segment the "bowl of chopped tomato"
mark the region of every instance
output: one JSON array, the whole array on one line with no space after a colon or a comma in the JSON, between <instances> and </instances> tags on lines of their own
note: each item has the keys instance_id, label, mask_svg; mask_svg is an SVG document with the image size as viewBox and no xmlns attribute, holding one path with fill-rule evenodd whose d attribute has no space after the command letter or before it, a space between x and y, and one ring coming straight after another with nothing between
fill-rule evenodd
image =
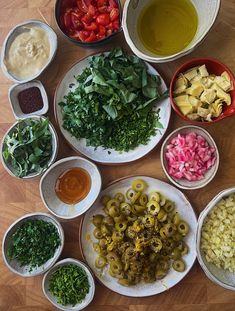
<instances>
[{"instance_id":1,"label":"bowl of chopped tomato","mask_svg":"<svg viewBox=\"0 0 235 311\"><path fill-rule=\"evenodd\" d=\"M68 39L76 44L76 45L84 47L96 47L104 43L115 35L121 31L121 4L119 0L57 0L55 6L55 17L58 27L61 31Z\"/></svg>"}]
</instances>

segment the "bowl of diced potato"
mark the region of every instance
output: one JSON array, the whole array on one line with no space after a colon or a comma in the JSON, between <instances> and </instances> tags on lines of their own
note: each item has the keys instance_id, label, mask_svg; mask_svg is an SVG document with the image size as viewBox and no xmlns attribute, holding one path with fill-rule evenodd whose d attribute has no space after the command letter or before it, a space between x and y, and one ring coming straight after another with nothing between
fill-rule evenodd
<instances>
[{"instance_id":1,"label":"bowl of diced potato","mask_svg":"<svg viewBox=\"0 0 235 311\"><path fill-rule=\"evenodd\" d=\"M212 124L235 114L235 77L229 68L215 59L211 58L195 58L182 65L175 73L171 82L170 89L171 104L177 114L184 119L196 124Z\"/></svg>"},{"instance_id":2,"label":"bowl of diced potato","mask_svg":"<svg viewBox=\"0 0 235 311\"><path fill-rule=\"evenodd\" d=\"M211 281L227 289L235 291L235 187L224 190L217 195L216 195L199 216L196 238L197 257L200 264L205 273Z\"/></svg>"}]
</instances>

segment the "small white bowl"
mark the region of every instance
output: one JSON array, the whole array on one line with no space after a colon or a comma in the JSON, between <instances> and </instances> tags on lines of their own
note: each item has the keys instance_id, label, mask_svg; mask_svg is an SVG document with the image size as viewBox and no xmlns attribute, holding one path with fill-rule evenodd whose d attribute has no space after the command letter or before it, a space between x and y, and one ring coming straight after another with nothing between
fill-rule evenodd
<instances>
[{"instance_id":1,"label":"small white bowl","mask_svg":"<svg viewBox=\"0 0 235 311\"><path fill-rule=\"evenodd\" d=\"M100 192L102 183L101 176L99 171L96 165L90 161L86 159L81 157L74 156L61 159L52 165L42 177L40 183L40 194L43 202L49 211L56 216L62 219L67 219L65 220L73 219L81 215L87 211L93 204L96 200ZM67 170L74 167L84 168L90 176L91 180L91 187L89 192L85 198L79 202L75 204L67 204L61 201L57 196L55 191L55 187L56 181L61 174Z\"/></svg>"},{"instance_id":2,"label":"small white bowl","mask_svg":"<svg viewBox=\"0 0 235 311\"><path fill-rule=\"evenodd\" d=\"M215 142L211 136L207 131L202 128L197 126L190 125L188 126L181 127L175 130L171 133L169 135L164 141L161 148L160 159L161 157L161 164L165 174L171 182L179 188L188 190L199 189L207 185L215 176L217 172L219 165L219 154L218 149ZM204 179L197 181L189 181L186 179L177 179L169 175L168 170L168 166L167 161L165 156L166 150L167 145L169 144L171 140L179 134L187 134L191 132L195 132L198 135L200 135L205 138L209 145L215 149L215 153L216 159L214 164L205 174Z\"/></svg>"},{"instance_id":3,"label":"small white bowl","mask_svg":"<svg viewBox=\"0 0 235 311\"><path fill-rule=\"evenodd\" d=\"M17 125L17 124L22 121L20 120L16 122L7 130L7 131L4 136L1 143L0 149L0 153L1 161L4 167L9 174L14 177L21 179L31 179L42 175L45 171L55 160L57 156L58 150L58 137L56 131L51 123L49 121L49 128L52 135L52 155L50 160L48 163L47 168L46 168L40 173L32 173L28 175L21 178L15 175L14 170L14 169L10 164L6 162L3 156L4 146L4 142L7 135L12 133ZM41 119L45 120L46 118L42 116L33 116L28 119L32 119L37 120ZM22 120L23 121L27 120L28 118L26 118Z\"/></svg>"},{"instance_id":4,"label":"small white bowl","mask_svg":"<svg viewBox=\"0 0 235 311\"><path fill-rule=\"evenodd\" d=\"M26 277L30 277L40 275L44 273L48 270L53 266L60 256L64 246L64 234L63 229L59 222L55 218L49 214L45 213L31 213L25 215L14 222L7 230L4 236L2 244L2 252L4 261L8 268L13 272L21 276ZM46 221L52 223L56 228L58 232L61 241L61 245L56 249L54 256L50 259L43 265L39 267L33 268L30 273L30 266L20 266L17 260L10 260L7 254L8 247L11 237L22 224L28 220L32 220L33 219L38 219Z\"/></svg>"},{"instance_id":5,"label":"small white bowl","mask_svg":"<svg viewBox=\"0 0 235 311\"><path fill-rule=\"evenodd\" d=\"M169 56L165 56L157 55L151 52L145 48L139 38L137 31L137 24L138 18L144 7L153 0L138 1L140 0L126 0L124 6L123 10L122 25L124 33L125 38L128 44L132 50L137 56L146 61L156 63L160 63L167 62L175 60L192 52L203 40L212 27L216 19L219 12L220 4L221 0L209 0L205 1L199 0L192 0L192 2L195 7L198 14L198 29L192 41L186 48L179 52L175 54Z\"/></svg>"},{"instance_id":6,"label":"small white bowl","mask_svg":"<svg viewBox=\"0 0 235 311\"><path fill-rule=\"evenodd\" d=\"M7 78L15 82L16 83L24 83L37 78L49 65L52 61L55 56L57 49L57 36L53 29L47 24L39 20L34 20L32 19L16 25L8 34L4 41L1 54L1 67L4 74ZM50 44L50 54L47 62L44 66L39 72L32 76L24 79L19 78L9 71L5 64L5 59L8 53L9 48L16 36L25 31L24 27L26 26L35 26L41 28L46 31L48 35Z\"/></svg>"},{"instance_id":7,"label":"small white bowl","mask_svg":"<svg viewBox=\"0 0 235 311\"><path fill-rule=\"evenodd\" d=\"M229 188L224 190L214 197L209 203L206 207L201 213L198 220L198 224L196 238L196 244L197 256L199 263L207 276L210 280L224 288L235 291L235 273L229 272L228 270L224 270L219 268L212 263L208 263L203 252L200 247L201 241L202 226L207 216L213 209L218 202L223 198L235 193L235 187Z\"/></svg>"},{"instance_id":8,"label":"small white bowl","mask_svg":"<svg viewBox=\"0 0 235 311\"><path fill-rule=\"evenodd\" d=\"M65 259L60 261L53 266L53 268L46 273L43 278L42 285L43 292L46 298L56 307L61 310L68 311L66 310L75 311L81 310L83 309L90 304L93 299L95 291L95 283L92 274L87 266L82 262L78 260L71 258L67 258ZM78 266L84 269L87 275L90 288L89 292L81 303L74 306L70 305L66 306L64 306L61 304L57 303L57 301L56 297L51 294L49 290L49 281L51 276L59 267L64 266L69 264L73 264Z\"/></svg>"},{"instance_id":9,"label":"small white bowl","mask_svg":"<svg viewBox=\"0 0 235 311\"><path fill-rule=\"evenodd\" d=\"M43 115L47 113L49 107L47 94L43 85L40 80L35 80L28 82L19 84L15 84L11 86L8 92L8 97L11 105L12 111L16 119L22 119L30 117L37 115L38 116ZM43 106L41 109L29 114L24 114L21 109L19 103L18 94L22 91L32 87L36 87L39 88L42 98L43 102Z\"/></svg>"}]
</instances>

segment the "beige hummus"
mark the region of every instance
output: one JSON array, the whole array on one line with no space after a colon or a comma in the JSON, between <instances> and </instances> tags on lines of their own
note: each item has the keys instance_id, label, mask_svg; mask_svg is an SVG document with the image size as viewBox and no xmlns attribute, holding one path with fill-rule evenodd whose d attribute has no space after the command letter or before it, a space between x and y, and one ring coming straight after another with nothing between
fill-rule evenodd
<instances>
[{"instance_id":1,"label":"beige hummus","mask_svg":"<svg viewBox=\"0 0 235 311\"><path fill-rule=\"evenodd\" d=\"M4 62L8 70L16 77L20 79L26 79L32 77L41 71L42 68L44 67L48 60L50 55L50 44L48 36L45 30L41 28L37 27L28 27L23 27L25 31L17 36L15 38L10 46Z\"/></svg>"}]
</instances>

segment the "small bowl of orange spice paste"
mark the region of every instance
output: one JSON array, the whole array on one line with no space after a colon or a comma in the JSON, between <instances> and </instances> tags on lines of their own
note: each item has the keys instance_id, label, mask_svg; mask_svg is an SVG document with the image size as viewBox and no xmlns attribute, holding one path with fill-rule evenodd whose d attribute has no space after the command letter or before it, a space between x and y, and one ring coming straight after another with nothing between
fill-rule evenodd
<instances>
[{"instance_id":1,"label":"small bowl of orange spice paste","mask_svg":"<svg viewBox=\"0 0 235 311\"><path fill-rule=\"evenodd\" d=\"M50 212L61 219L73 219L83 214L90 208L97 198L100 192L102 183L100 173L96 165L90 161L80 157L75 156L61 159L52 165L46 173L42 176L40 183L40 192L43 202Z\"/></svg>"}]
</instances>

